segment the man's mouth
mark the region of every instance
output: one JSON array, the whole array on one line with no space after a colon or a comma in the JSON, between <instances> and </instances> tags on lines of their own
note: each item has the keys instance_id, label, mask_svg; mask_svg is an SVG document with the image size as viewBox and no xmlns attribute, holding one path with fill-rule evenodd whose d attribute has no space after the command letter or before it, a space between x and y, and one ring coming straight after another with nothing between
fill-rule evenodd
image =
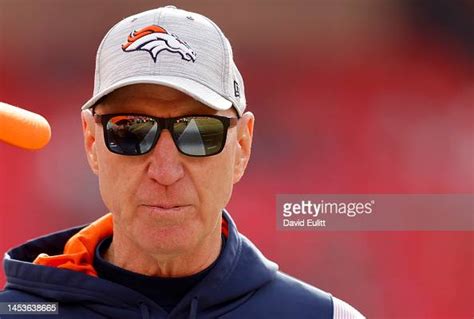
<instances>
[{"instance_id":1,"label":"man's mouth","mask_svg":"<svg viewBox=\"0 0 474 319\"><path fill-rule=\"evenodd\" d=\"M141 205L149 209L153 210L157 212L177 212L181 211L190 207L192 205L184 205L178 204L180 205L172 204L148 204L144 205Z\"/></svg>"}]
</instances>

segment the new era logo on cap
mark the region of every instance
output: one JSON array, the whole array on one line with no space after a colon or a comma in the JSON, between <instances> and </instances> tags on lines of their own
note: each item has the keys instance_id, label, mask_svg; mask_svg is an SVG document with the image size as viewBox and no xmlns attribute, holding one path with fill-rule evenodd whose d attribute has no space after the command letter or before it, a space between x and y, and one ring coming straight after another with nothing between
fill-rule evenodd
<instances>
[{"instance_id":1,"label":"new era logo on cap","mask_svg":"<svg viewBox=\"0 0 474 319\"><path fill-rule=\"evenodd\" d=\"M239 98L240 96L240 92L238 82L234 80L234 96Z\"/></svg>"},{"instance_id":2,"label":"new era logo on cap","mask_svg":"<svg viewBox=\"0 0 474 319\"><path fill-rule=\"evenodd\" d=\"M177 35L168 33L164 28L156 25L151 25L136 31L131 32L127 39L127 42L122 45L122 50L125 52L131 52L140 50L149 52L154 62L156 62L158 54L163 51L167 51L179 54L183 60L195 62L196 58L196 54L186 42L180 39Z\"/></svg>"}]
</instances>

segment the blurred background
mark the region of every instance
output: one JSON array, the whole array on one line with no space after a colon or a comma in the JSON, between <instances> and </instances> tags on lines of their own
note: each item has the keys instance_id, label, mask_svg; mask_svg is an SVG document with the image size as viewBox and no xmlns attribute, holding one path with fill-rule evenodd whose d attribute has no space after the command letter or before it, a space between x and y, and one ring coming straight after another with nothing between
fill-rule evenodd
<instances>
[{"instance_id":1,"label":"blurred background","mask_svg":"<svg viewBox=\"0 0 474 319\"><path fill-rule=\"evenodd\" d=\"M426 0L300 0L182 1L0 0L0 100L44 115L52 125L52 141L44 150L34 152L21 150L0 142L0 253L35 236L92 221L106 212L99 195L97 180L89 170L83 150L79 107L92 95L96 48L107 30L119 20L134 13L168 4L207 15L221 27L231 41L237 63L245 79L248 107L256 116L253 156L244 179L236 186L229 208L241 231L257 244L266 256L276 261L282 270L327 291L351 304L370 318L472 318L474 314L473 232L304 232L276 230L275 199L276 194L433 194L474 193L474 1ZM0 287L6 282L2 271L0 275Z\"/></svg>"}]
</instances>

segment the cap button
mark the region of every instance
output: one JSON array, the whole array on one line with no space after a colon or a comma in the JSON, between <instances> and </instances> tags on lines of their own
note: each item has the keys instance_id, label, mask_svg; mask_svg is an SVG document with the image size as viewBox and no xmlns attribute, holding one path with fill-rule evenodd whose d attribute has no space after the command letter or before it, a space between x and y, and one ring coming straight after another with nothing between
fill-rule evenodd
<instances>
[{"instance_id":1,"label":"cap button","mask_svg":"<svg viewBox=\"0 0 474 319\"><path fill-rule=\"evenodd\" d=\"M176 9L177 9L176 6L172 5L168 5L166 6L165 7L165 8Z\"/></svg>"}]
</instances>

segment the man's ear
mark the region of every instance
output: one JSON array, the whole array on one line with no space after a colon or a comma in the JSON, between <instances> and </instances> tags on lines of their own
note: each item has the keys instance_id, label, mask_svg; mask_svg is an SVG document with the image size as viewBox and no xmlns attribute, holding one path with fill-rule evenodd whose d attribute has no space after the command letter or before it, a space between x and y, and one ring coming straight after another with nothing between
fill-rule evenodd
<instances>
[{"instance_id":1,"label":"man's ear","mask_svg":"<svg viewBox=\"0 0 474 319\"><path fill-rule=\"evenodd\" d=\"M233 183L235 184L240 180L244 173L250 158L251 152L253 133L255 119L254 115L250 112L245 112L239 120L237 127L237 150L235 155L234 170L234 174Z\"/></svg>"},{"instance_id":2,"label":"man's ear","mask_svg":"<svg viewBox=\"0 0 474 319\"><path fill-rule=\"evenodd\" d=\"M98 166L96 144L96 139L95 134L96 132L95 127L95 123L93 115L90 109L81 111L81 117L83 132L85 150L89 165L94 174L98 175Z\"/></svg>"}]
</instances>

